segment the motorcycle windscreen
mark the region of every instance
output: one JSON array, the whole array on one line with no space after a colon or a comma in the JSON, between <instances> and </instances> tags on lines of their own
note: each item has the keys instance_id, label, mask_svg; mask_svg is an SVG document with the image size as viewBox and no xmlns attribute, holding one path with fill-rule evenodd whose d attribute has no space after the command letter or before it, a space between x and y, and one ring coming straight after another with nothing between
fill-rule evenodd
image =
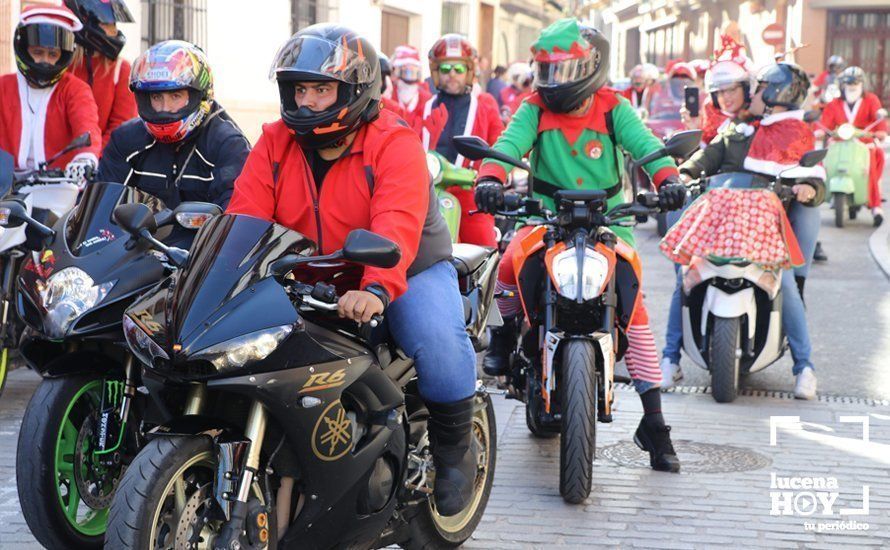
<instances>
[{"instance_id":1,"label":"motorcycle windscreen","mask_svg":"<svg viewBox=\"0 0 890 550\"><path fill-rule=\"evenodd\" d=\"M241 294L249 289L254 292L257 284L268 277L270 264L284 255L291 253L309 255L315 253L315 243L299 233L272 222L245 215L226 214L209 220L200 230L192 247L188 265L180 271L172 296L172 316L169 320L173 335L188 348L188 343L198 338L201 331L208 330L219 322L233 306L232 301L242 302ZM229 324L232 334L214 334L222 341L229 337L241 336L236 333L250 325L256 330L274 325L275 304L267 304L271 311L258 307L253 318L243 320L244 326L240 329Z\"/></svg>"},{"instance_id":2,"label":"motorcycle windscreen","mask_svg":"<svg viewBox=\"0 0 890 550\"><path fill-rule=\"evenodd\" d=\"M78 205L74 208L65 226L65 236L67 245L72 254L78 257L94 253L104 248L110 243L120 238L130 238L126 231L113 221L113 211L119 204L144 203L155 213L165 210L165 206L161 200L137 188L109 182L98 182L87 185Z\"/></svg>"},{"instance_id":3,"label":"motorcycle windscreen","mask_svg":"<svg viewBox=\"0 0 890 550\"><path fill-rule=\"evenodd\" d=\"M747 172L727 172L710 176L707 180L707 189L719 189L723 188L730 189L761 189L769 186L770 180L760 175Z\"/></svg>"}]
</instances>

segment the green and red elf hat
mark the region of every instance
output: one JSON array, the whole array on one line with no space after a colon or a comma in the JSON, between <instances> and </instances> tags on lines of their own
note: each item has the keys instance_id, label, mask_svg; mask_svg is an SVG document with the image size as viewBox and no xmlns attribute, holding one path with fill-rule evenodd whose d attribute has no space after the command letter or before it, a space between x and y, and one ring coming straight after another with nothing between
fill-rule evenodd
<instances>
[{"instance_id":1,"label":"green and red elf hat","mask_svg":"<svg viewBox=\"0 0 890 550\"><path fill-rule=\"evenodd\" d=\"M555 22L543 30L540 36L530 47L535 62L553 63L571 59L583 59L591 54L591 46L581 33L581 28L576 19L572 18L567 18Z\"/></svg>"}]
</instances>

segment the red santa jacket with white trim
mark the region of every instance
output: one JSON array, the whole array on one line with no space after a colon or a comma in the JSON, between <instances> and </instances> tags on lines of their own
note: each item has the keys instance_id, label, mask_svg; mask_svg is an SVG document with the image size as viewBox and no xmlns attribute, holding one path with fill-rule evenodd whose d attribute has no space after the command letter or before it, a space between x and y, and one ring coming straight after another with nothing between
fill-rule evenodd
<instances>
[{"instance_id":1,"label":"red santa jacket with white trim","mask_svg":"<svg viewBox=\"0 0 890 550\"><path fill-rule=\"evenodd\" d=\"M91 136L91 145L65 154L54 162L50 167L63 168L74 158L88 157L97 162L101 151L102 139L99 129L97 107L88 85L71 74L67 72L53 87L46 111L42 129L43 139L36 142L35 161L39 162L48 159L66 146L78 135L89 132ZM0 76L0 98L4 98L0 106L0 148L15 156L17 168L24 168L28 147L22 147L23 141L31 139L29 127L23 125L23 110L28 104L20 100L20 80L17 73Z\"/></svg>"},{"instance_id":2,"label":"red santa jacket with white trim","mask_svg":"<svg viewBox=\"0 0 890 550\"><path fill-rule=\"evenodd\" d=\"M875 93L867 92L850 108L842 98L834 99L824 107L820 121L830 131L845 123L852 122L855 127L862 129L878 120L877 111L882 108L880 100ZM887 131L888 125L886 119L876 124L871 130L872 132ZM869 138L862 141L871 141Z\"/></svg>"},{"instance_id":3,"label":"red santa jacket with white trim","mask_svg":"<svg viewBox=\"0 0 890 550\"><path fill-rule=\"evenodd\" d=\"M471 102L464 131L457 135L473 135L481 138L490 145L494 144L504 129L497 102L490 94L484 92L471 95ZM425 150L434 150L447 120L448 114L445 106L441 104L433 110L434 105L437 96L432 95L425 104L419 130ZM459 166L466 167L471 164L469 159L465 159L462 155L458 155L455 164ZM477 160L476 166L481 163Z\"/></svg>"},{"instance_id":4,"label":"red santa jacket with white trim","mask_svg":"<svg viewBox=\"0 0 890 550\"><path fill-rule=\"evenodd\" d=\"M131 66L129 62L120 58L115 61L108 61L100 55L95 55L92 62L93 81L91 87L94 98L97 105L99 126L103 139L103 146L109 142L111 132L125 122L138 116L134 94L129 89ZM89 76L86 63L82 62L73 68L73 74L89 84Z\"/></svg>"}]
</instances>

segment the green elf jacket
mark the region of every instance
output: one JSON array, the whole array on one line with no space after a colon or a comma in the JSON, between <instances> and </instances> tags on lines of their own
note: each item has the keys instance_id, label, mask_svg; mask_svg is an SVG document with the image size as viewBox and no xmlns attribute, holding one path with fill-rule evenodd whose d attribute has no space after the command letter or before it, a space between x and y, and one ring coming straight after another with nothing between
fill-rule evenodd
<instances>
[{"instance_id":1,"label":"green elf jacket","mask_svg":"<svg viewBox=\"0 0 890 550\"><path fill-rule=\"evenodd\" d=\"M641 121L627 100L611 89L602 88L596 92L591 106L585 114L578 116L554 113L545 108L538 94L533 94L521 104L509 125L494 145L494 149L518 159L530 152L530 162L535 178L550 184L536 187L535 195L543 200L545 208L552 210L556 207L548 191L558 189L601 189L616 192L607 202L609 209L626 200L620 185L624 165L620 149L626 151L634 158L640 158L660 148L662 144ZM679 174L672 158L662 158L646 164L644 168L658 187L666 177ZM491 176L504 183L510 165L489 159L480 166L479 177ZM613 226L614 233L634 247L632 228ZM607 126L607 118L611 118L614 143Z\"/></svg>"}]
</instances>

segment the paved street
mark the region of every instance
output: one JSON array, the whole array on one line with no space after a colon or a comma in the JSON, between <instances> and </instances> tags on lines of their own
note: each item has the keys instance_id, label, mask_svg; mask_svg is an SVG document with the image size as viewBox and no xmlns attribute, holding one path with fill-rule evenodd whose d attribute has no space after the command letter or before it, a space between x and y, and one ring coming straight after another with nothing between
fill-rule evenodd
<instances>
[{"instance_id":1,"label":"paved street","mask_svg":"<svg viewBox=\"0 0 890 550\"><path fill-rule=\"evenodd\" d=\"M646 457L630 441L640 415L640 402L630 388L619 389L614 424L598 424L593 494L582 506L564 505L558 493L558 440L537 440L528 435L521 404L494 395L499 435L497 474L487 513L467 548L625 547L630 548L713 548L719 545L750 548L881 548L890 545L890 367L890 284L866 251L871 230L869 215L840 231L830 225L831 210L823 211L822 238L831 261L814 267L807 289L809 316L822 397L814 402L794 401L785 394L792 386L789 358L746 380L747 387L753 391L729 405L719 405L702 389L708 385L706 373L685 360L686 379L677 391L665 394L664 408L684 470L678 475L650 471ZM0 549L36 548L20 513L15 486L14 458L21 413L38 380L34 374L20 369L12 373L0 405ZM645 259L647 302L660 348L673 278L671 265L656 252L657 241L652 223L638 231ZM770 417L790 417L775 428L775 445L771 445ZM867 422L868 441L863 441L863 422ZM823 483L827 489L800 489ZM824 514L823 501L829 503L831 514ZM867 512L855 515L868 502Z\"/></svg>"}]
</instances>

